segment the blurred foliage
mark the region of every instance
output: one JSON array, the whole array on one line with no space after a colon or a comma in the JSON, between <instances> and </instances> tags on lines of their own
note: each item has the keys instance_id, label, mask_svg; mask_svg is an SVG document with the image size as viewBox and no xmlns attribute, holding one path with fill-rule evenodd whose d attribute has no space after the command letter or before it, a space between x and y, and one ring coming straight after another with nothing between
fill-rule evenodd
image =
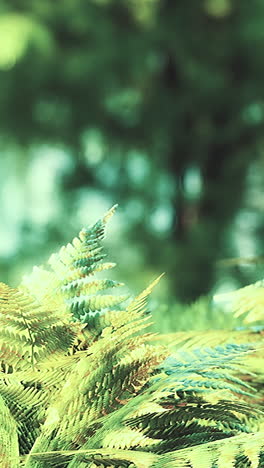
<instances>
[{"instance_id":1,"label":"blurred foliage","mask_svg":"<svg viewBox=\"0 0 264 468\"><path fill-rule=\"evenodd\" d=\"M49 0L2 0L0 8L0 79L1 159L0 166L1 202L0 271L2 280L14 285L23 272L29 270L32 262L40 263L60 244L95 219L95 213L103 212L116 201L122 206L113 227L111 250L118 255L122 277L136 291L164 269L167 275L160 293L160 300L169 303L190 302L211 291L241 286L260 277L259 269L233 265L226 267L218 262L223 258L263 254L260 238L263 232L263 175L264 61L262 55L264 43L264 3L260 0L210 0L185 2L164 0L66 0L62 3Z\"/></svg>"},{"instance_id":2,"label":"blurred foliage","mask_svg":"<svg viewBox=\"0 0 264 468\"><path fill-rule=\"evenodd\" d=\"M156 305L156 311L154 307L153 309L154 324L153 328L155 332L163 333L181 331L187 331L191 330L200 331L213 329L216 330L231 330L241 325L239 321L229 312L224 310L220 306L216 306L208 297L202 297L187 307L180 303L173 303L170 305Z\"/></svg>"}]
</instances>

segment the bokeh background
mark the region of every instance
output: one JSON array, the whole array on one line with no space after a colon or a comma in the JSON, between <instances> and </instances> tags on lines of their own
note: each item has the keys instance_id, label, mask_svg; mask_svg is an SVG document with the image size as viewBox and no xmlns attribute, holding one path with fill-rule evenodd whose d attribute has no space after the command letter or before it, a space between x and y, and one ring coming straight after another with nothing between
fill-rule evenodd
<instances>
[{"instance_id":1,"label":"bokeh background","mask_svg":"<svg viewBox=\"0 0 264 468\"><path fill-rule=\"evenodd\" d=\"M111 260L118 263L117 277L126 282L132 293L137 293L164 270L166 275L154 296L159 328L166 331L190 326L206 326L224 319L212 314L209 304L213 294L234 289L263 277L264 183L264 6L263 0L119 0L1 0L0 10L0 280L14 286L34 265L43 263L53 251L76 235L82 226L90 225L116 202L120 207L108 230L106 245ZM186 313L184 304L193 304Z\"/></svg>"}]
</instances>

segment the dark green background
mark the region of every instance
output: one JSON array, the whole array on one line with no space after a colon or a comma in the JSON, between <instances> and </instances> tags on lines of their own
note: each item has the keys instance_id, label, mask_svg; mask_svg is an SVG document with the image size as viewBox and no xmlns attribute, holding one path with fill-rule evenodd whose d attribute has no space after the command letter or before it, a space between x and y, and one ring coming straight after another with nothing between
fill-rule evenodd
<instances>
[{"instance_id":1,"label":"dark green background","mask_svg":"<svg viewBox=\"0 0 264 468\"><path fill-rule=\"evenodd\" d=\"M110 227L106 245L111 259L119 264L118 278L127 282L131 291L137 292L162 271L167 272L157 295L159 301L169 304L188 303L205 295L237 287L262 277L263 264L229 264L220 260L232 257L258 256L263 254L264 204L263 188L264 50L264 4L262 0L191 0L187 1L153 0L8 0L2 1L0 8L0 177L1 191L0 268L1 280L16 285L22 274L29 272L33 264L41 263L62 244L69 241L82 227L95 221L114 203L121 205Z\"/></svg>"}]
</instances>

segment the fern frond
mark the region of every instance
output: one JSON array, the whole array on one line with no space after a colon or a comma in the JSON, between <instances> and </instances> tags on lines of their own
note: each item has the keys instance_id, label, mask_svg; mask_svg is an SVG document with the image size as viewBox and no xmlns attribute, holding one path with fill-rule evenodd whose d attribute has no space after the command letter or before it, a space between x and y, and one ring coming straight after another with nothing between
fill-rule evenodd
<instances>
[{"instance_id":1,"label":"fern frond","mask_svg":"<svg viewBox=\"0 0 264 468\"><path fill-rule=\"evenodd\" d=\"M31 467L36 466L33 461L35 459L40 461L43 463L49 463L45 466L60 466L61 463L70 461L74 456L78 456L78 465L69 463L67 466L70 468L80 467L83 462L83 466L97 466L122 468L130 468L134 467L139 468L152 468L154 461L159 458L157 455L140 451L135 451L111 449L107 449L94 450L92 449L82 450L72 450L43 452L32 454L24 466ZM30 459L32 463L29 464ZM94 462L94 465L90 464Z\"/></svg>"},{"instance_id":2,"label":"fern frond","mask_svg":"<svg viewBox=\"0 0 264 468\"><path fill-rule=\"evenodd\" d=\"M242 395L252 395L254 389L244 381L238 378L234 373L238 373L241 367L239 364L244 356L253 351L249 345L243 345L229 344L221 347L196 349L190 352L184 351L179 351L165 360L160 369L163 373L153 378L154 383L157 382L162 387L164 392L187 392L194 391L200 393L213 391L215 396L224 392L230 397L230 393L238 393ZM252 392L245 391L246 387Z\"/></svg>"},{"instance_id":3,"label":"fern frond","mask_svg":"<svg viewBox=\"0 0 264 468\"><path fill-rule=\"evenodd\" d=\"M261 341L264 333L261 327L248 327L244 329L239 328L232 330L210 330L196 331L192 330L188 331L181 331L159 335L155 336L155 343L160 343L166 345L170 350L176 351L179 349L188 351L197 348L221 346L234 343L238 344L249 343L256 343Z\"/></svg>"},{"instance_id":4,"label":"fern frond","mask_svg":"<svg viewBox=\"0 0 264 468\"><path fill-rule=\"evenodd\" d=\"M264 281L262 280L250 285L242 288L232 292L215 296L216 300L225 300L231 302L231 307L236 317L244 315L243 319L245 323L250 323L261 320L264 320Z\"/></svg>"},{"instance_id":5,"label":"fern frond","mask_svg":"<svg viewBox=\"0 0 264 468\"><path fill-rule=\"evenodd\" d=\"M208 403L200 397L188 396L177 400L167 399L160 403L165 410L162 412L147 413L143 415L126 420L125 424L134 429L139 430L148 437L148 440L153 440L153 445L149 444L151 451L158 453L164 453L177 448L189 447L214 440L226 438L241 432L249 432L254 426L259 417L263 417L263 413L254 408L247 405L236 402L221 400L214 404Z\"/></svg>"},{"instance_id":6,"label":"fern frond","mask_svg":"<svg viewBox=\"0 0 264 468\"><path fill-rule=\"evenodd\" d=\"M102 280L98 279L91 282L89 278L85 280L77 280L73 282L62 287L62 291L65 295L67 299L67 297L71 298L74 292L75 297L79 297L82 294L86 295L87 294L92 295L100 291L102 291L116 287L124 286L124 284L113 280Z\"/></svg>"},{"instance_id":7,"label":"fern frond","mask_svg":"<svg viewBox=\"0 0 264 468\"><path fill-rule=\"evenodd\" d=\"M217 466L219 468L245 468L246 466L254 468L259 468L263 466L264 458L264 432L261 433L244 434L203 444L190 448L174 451L167 454L159 455L142 451L135 451L106 448L94 449L84 449L77 451L65 451L43 452L30 455L31 459L38 459L45 463L49 463L49 466L57 466L66 459L67 463L73 457L78 456L77 466L75 461L67 464L68 468L81 468L87 466L87 463L91 463L96 462L94 466L119 467L154 468L213 468ZM32 464L27 463L25 466L32 468L38 465Z\"/></svg>"},{"instance_id":8,"label":"fern frond","mask_svg":"<svg viewBox=\"0 0 264 468\"><path fill-rule=\"evenodd\" d=\"M24 384L20 383L0 383L0 395L5 402L17 425L17 430L19 446L19 451L22 455L28 453L31 449L36 439L40 432L40 426L43 421L45 413L45 409L48 405L48 395L34 387L28 387Z\"/></svg>"},{"instance_id":9,"label":"fern frond","mask_svg":"<svg viewBox=\"0 0 264 468\"><path fill-rule=\"evenodd\" d=\"M104 309L108 309L115 306L128 299L127 295L118 296L110 295L89 295L89 297L85 296L77 297L73 298L72 300L68 302L70 309L74 316L78 316L76 315L79 314L79 319L84 323L89 322L89 315L93 316L96 312L100 311L101 313Z\"/></svg>"},{"instance_id":10,"label":"fern frond","mask_svg":"<svg viewBox=\"0 0 264 468\"><path fill-rule=\"evenodd\" d=\"M67 294L67 298L72 309L74 316L80 318L85 312L86 315L90 312L99 311L107 307L111 307L124 301L127 297L121 296L118 298L114 296L108 298L100 295L94 297L94 294L111 288L118 284L108 280L100 281L89 281L98 269L102 271L112 266L109 262L108 264L101 263L105 255L101 246L101 242L105 234L105 227L107 222L112 216L116 207L115 205L105 216L89 229L84 229L80 232L79 237L74 239L73 243L61 248L58 254L53 254L50 258L48 262L52 270L61 281L62 292ZM82 297L82 302L77 298Z\"/></svg>"},{"instance_id":11,"label":"fern frond","mask_svg":"<svg viewBox=\"0 0 264 468\"><path fill-rule=\"evenodd\" d=\"M97 419L115 411L134 396L146 383L149 378L150 374L166 355L163 348L150 346L144 343L153 337L147 334L139 336L138 333L148 325L149 317L144 315L147 298L153 287L158 282L156 281L140 295L123 311L119 311L118 315L112 325L104 329L99 340L91 343L87 351L80 351L71 356L65 357L65 367L70 360L73 365L70 372L66 369L65 379L51 405L40 437L36 441L31 453L39 450L43 443L47 448L54 450L71 448L76 444L81 446L86 435L87 427ZM57 364L57 368L63 369L63 359ZM43 386L47 385L47 381L44 376ZM49 378L49 371L46 378Z\"/></svg>"},{"instance_id":12,"label":"fern frond","mask_svg":"<svg viewBox=\"0 0 264 468\"><path fill-rule=\"evenodd\" d=\"M6 468L15 468L19 466L19 451L17 431L17 426L15 421L8 407L5 403L0 393L0 463L1 467Z\"/></svg>"},{"instance_id":13,"label":"fern frond","mask_svg":"<svg viewBox=\"0 0 264 468\"><path fill-rule=\"evenodd\" d=\"M219 468L243 468L247 467L258 468L262 468L264 461L264 432L258 432L260 433L244 434L238 435L227 439L211 442L194 447L176 451L163 455L152 465L152 468L173 468L177 467L182 468L213 468L216 466Z\"/></svg>"},{"instance_id":14,"label":"fern frond","mask_svg":"<svg viewBox=\"0 0 264 468\"><path fill-rule=\"evenodd\" d=\"M254 401L258 404L263 404L264 395L263 384L264 380L263 376L264 360L263 331L260 327L253 327L243 330L221 330L221 332L212 330L201 332L194 331L178 332L155 338L155 342L167 343L167 347L176 353L179 349L183 352L191 352L197 348L211 347L231 345L234 343L238 344L248 343L252 348L256 348L254 352L247 353L243 355L243 366L237 369L239 378L245 381L257 390L254 397Z\"/></svg>"},{"instance_id":15,"label":"fern frond","mask_svg":"<svg viewBox=\"0 0 264 468\"><path fill-rule=\"evenodd\" d=\"M49 302L51 293L56 300L67 304L67 308L74 318L88 324L91 329L94 322L93 317L102 315L108 310L122 303L127 300L128 295L114 295L110 294L106 295L105 291L124 284L111 280L93 279L96 273L115 267L114 263L101 262L105 256L101 242L105 235L105 229L107 223L114 213L117 205L116 205L106 213L103 218L90 228L81 230L78 237L74 238L67 246L63 246L57 254L52 254L48 261L48 265L49 271L42 268L35 268L30 276L24 278L22 286L44 303ZM103 329L97 324L100 333Z\"/></svg>"},{"instance_id":16,"label":"fern frond","mask_svg":"<svg viewBox=\"0 0 264 468\"><path fill-rule=\"evenodd\" d=\"M91 426L91 433L87 427L87 441L81 448L89 448L112 447L119 448L124 447L137 450L144 445L144 450L159 453L181 449L186 446L191 447L197 444L204 444L210 441L232 437L239 432L248 432L259 427L259 422L263 421L263 413L247 404L238 402L233 396L233 392L244 393L239 387L247 386L233 375L231 371L236 371L236 365L228 362L242 357L244 353L248 352L245 346L238 347L234 346L229 350L224 348L219 350L208 350L196 352L193 356L194 366L190 365L190 356L181 356L182 363L179 359L174 361L175 357L167 359L161 367L166 371L168 375L158 375L150 380L150 384L142 393L127 401L125 405L102 419L98 419L99 427L94 434ZM229 396L229 400L222 400L222 389ZM135 447L135 440L140 440L140 447ZM224 369L225 373L220 375L220 369ZM228 381L234 382L232 386ZM128 431L127 426L133 431Z\"/></svg>"},{"instance_id":17,"label":"fern frond","mask_svg":"<svg viewBox=\"0 0 264 468\"><path fill-rule=\"evenodd\" d=\"M103 262L105 257L101 243L107 222L114 212L115 207L91 228L82 230L77 238L50 258L47 269L37 267L17 290L0 283L0 357L3 371L0 375L0 406L9 426L2 427L6 453L11 463L6 430L14 430L14 438L9 439L14 448L13 460L16 467L19 450L21 465L27 468L45 468L52 465L60 468L105 467L155 468L172 467L207 468L220 468L264 465L263 444L258 437L264 426L264 415L257 405L251 405L256 393L262 397L263 373L261 366L263 359L261 344L255 344L262 335L249 330L240 333L236 341L236 331L225 334L208 332L205 337L198 333L175 334L173 338L174 354L170 354L169 347L153 345L154 335L145 331L151 319L147 311L147 299L159 278L126 306L127 296L112 294L112 289L123 285L112 280L95 277L95 273L112 268L113 264ZM243 344L245 338L249 344Z\"/></svg>"},{"instance_id":18,"label":"fern frond","mask_svg":"<svg viewBox=\"0 0 264 468\"><path fill-rule=\"evenodd\" d=\"M48 309L39 304L35 299L25 292L18 289L14 289L0 282L0 359L13 368L21 368L25 369L36 364L41 359L46 355L67 350L72 343L74 338L74 333L69 327L67 321L67 313L64 317L53 309Z\"/></svg>"}]
</instances>

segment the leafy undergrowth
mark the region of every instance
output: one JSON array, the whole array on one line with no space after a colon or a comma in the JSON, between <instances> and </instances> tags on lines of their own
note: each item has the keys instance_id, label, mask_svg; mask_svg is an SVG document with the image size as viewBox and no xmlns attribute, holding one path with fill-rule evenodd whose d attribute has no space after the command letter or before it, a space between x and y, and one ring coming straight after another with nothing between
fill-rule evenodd
<instances>
[{"instance_id":1,"label":"leafy undergrowth","mask_svg":"<svg viewBox=\"0 0 264 468\"><path fill-rule=\"evenodd\" d=\"M242 315L245 325L243 329L196 331L191 329L158 336L147 329L152 320L147 307L148 297L159 278L134 299L118 293L122 284L101 276L115 264L104 261L102 244L106 224L114 212L115 206L91 228L82 230L77 238L49 259L46 266L37 268L15 289L0 283L0 347L2 371L0 375L0 458L2 467L46 467L73 468L78 467L197 468L264 467L263 358L263 330L251 326L254 321L263 322L264 290L261 282L229 295L234 312L233 320Z\"/></svg>"}]
</instances>

